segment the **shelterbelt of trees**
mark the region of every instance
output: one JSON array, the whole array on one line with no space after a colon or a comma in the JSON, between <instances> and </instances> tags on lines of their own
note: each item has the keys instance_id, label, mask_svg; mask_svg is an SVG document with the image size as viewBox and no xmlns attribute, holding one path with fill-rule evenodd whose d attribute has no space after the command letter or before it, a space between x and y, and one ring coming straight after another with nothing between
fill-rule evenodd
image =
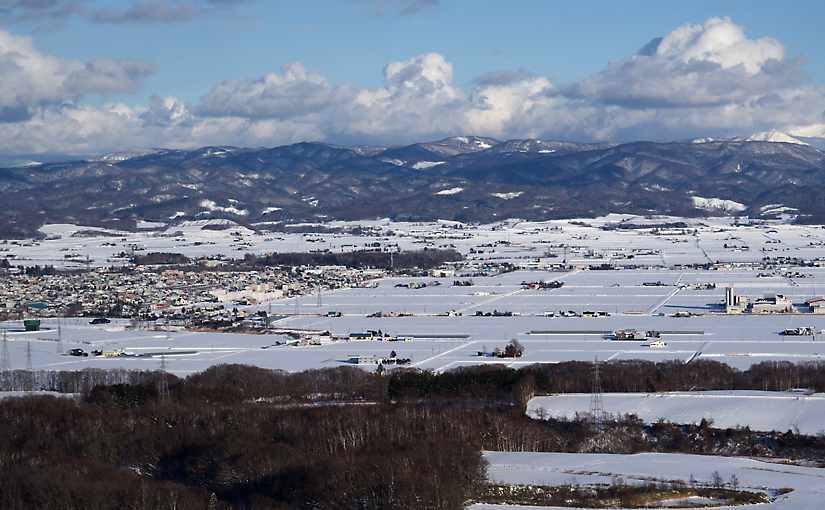
<instances>
[{"instance_id":1,"label":"shelterbelt of trees","mask_svg":"<svg viewBox=\"0 0 825 510\"><path fill-rule=\"evenodd\" d=\"M360 269L367 268L406 270L417 269L426 270L438 267L445 263L459 261L464 258L458 251L451 249L425 249L419 250L400 251L396 253L368 250L337 253L333 252L286 252L261 255L246 254L242 259L225 260L221 268L225 270L251 270L262 267L333 266L343 266ZM192 263L191 259L179 253L165 252L152 252L133 256L130 260L133 264L148 265L187 265ZM127 256L124 252L120 256Z\"/></svg>"},{"instance_id":2,"label":"shelterbelt of trees","mask_svg":"<svg viewBox=\"0 0 825 510\"><path fill-rule=\"evenodd\" d=\"M365 388L364 371L347 366L336 370L313 370L297 373L245 367L226 388L227 392L253 392L256 396L297 398L310 393L310 387L317 393L324 391L372 399L408 400L425 399L469 399L521 404L523 400L537 394L572 393L587 393L591 391L593 363L572 361L553 364L531 365L517 370L494 364L459 369L438 374L428 371L409 369L396 369L388 376L371 379ZM702 390L750 390L783 391L793 388L805 388L825 393L825 362L806 362L768 361L752 365L748 370L739 370L717 361L701 360L687 364L677 361L654 362L641 360L619 360L600 363L600 375L603 391L627 393ZM85 394L100 385L139 385L158 376L157 372L119 369L86 369L81 371L15 370L0 372L0 391L17 391L38 390ZM200 381L216 368L191 377ZM222 366L220 374L232 373L226 366Z\"/></svg>"},{"instance_id":3,"label":"shelterbelt of trees","mask_svg":"<svg viewBox=\"0 0 825 510\"><path fill-rule=\"evenodd\" d=\"M357 268L402 269L431 269L448 262L460 261L464 258L458 251L450 249L422 249L424 250L401 251L397 253L390 253L378 251L363 250L341 253L326 252L320 253L295 252L275 253L260 256L250 255L245 256L244 263L254 266L304 266L333 265Z\"/></svg>"},{"instance_id":4,"label":"shelterbelt of trees","mask_svg":"<svg viewBox=\"0 0 825 510\"><path fill-rule=\"evenodd\" d=\"M645 424L631 416L596 427L589 420L533 421L524 415L524 404L534 393L549 391L588 391L591 380L589 363L569 363L518 370L484 366L443 374L398 369L382 376L347 367L290 374L243 365L220 365L182 379L153 372L65 372L38 383L61 384L81 394L75 399L48 397L13 398L0 401L0 509L204 509L459 509L483 492L486 476L482 450L634 453L648 451L780 457L825 463L825 439L786 432L759 433L744 429L715 429L707 421L697 425ZM702 382L705 388L781 387L789 382L822 388L822 365L760 364L743 373L717 363L677 364L640 362L602 363L602 381L606 391L681 390ZM9 377L24 378L25 372L11 372Z\"/></svg>"}]
</instances>

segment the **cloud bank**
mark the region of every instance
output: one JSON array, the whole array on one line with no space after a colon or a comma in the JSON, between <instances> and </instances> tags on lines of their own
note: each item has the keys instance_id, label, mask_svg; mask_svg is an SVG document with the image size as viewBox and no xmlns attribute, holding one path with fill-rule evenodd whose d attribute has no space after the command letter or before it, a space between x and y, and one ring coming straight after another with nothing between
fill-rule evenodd
<instances>
[{"instance_id":1,"label":"cloud bank","mask_svg":"<svg viewBox=\"0 0 825 510\"><path fill-rule=\"evenodd\" d=\"M727 18L711 18L703 23L683 25L645 45L637 54L609 63L599 72L574 83L557 83L524 70L489 72L464 89L453 81L453 64L436 52L386 64L380 87L366 88L335 82L297 62L254 79L221 81L192 103L160 95L143 104L108 103L98 107L83 103L84 98L134 91L152 68L138 61L100 59L84 63L56 58L37 51L31 40L0 31L0 152L23 154L45 152L79 153L102 152L130 147L191 147L210 144L275 145L303 140L393 144L463 133L475 133L503 138L536 138L621 141L642 139L669 140L700 136L728 136L777 128L806 136L825 136L825 87L807 82L798 60L787 57L782 43L770 38L750 39L743 28Z\"/></svg>"}]
</instances>

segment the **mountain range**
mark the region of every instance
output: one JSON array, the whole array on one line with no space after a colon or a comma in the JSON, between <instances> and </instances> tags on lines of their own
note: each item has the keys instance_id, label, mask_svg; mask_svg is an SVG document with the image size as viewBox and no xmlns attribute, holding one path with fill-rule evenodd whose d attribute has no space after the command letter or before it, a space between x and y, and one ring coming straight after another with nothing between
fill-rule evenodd
<instances>
[{"instance_id":1,"label":"mountain range","mask_svg":"<svg viewBox=\"0 0 825 510\"><path fill-rule=\"evenodd\" d=\"M134 230L140 221L171 223L188 220L222 218L257 228L280 228L289 223L384 218L403 220L448 219L470 222L486 222L515 217L532 220L596 216L608 213L661 214L692 216L731 214L767 218L789 215L803 222L825 222L825 154L819 145L822 139L801 139L775 131L736 139L702 139L665 143L643 142L609 144L527 139L503 141L477 136L462 136L395 147L355 146L349 147L307 142L271 148L206 147L194 150L165 149L130 151L74 161L36 163L0 169L0 235L7 237L31 236L45 223L69 223Z\"/></svg>"}]
</instances>

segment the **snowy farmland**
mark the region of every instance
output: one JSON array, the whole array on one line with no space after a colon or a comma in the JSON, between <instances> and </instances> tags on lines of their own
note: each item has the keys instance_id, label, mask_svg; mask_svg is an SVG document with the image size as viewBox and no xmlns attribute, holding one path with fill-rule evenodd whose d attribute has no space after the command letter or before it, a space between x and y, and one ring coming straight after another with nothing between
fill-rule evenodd
<instances>
[{"instance_id":1,"label":"snowy farmland","mask_svg":"<svg viewBox=\"0 0 825 510\"><path fill-rule=\"evenodd\" d=\"M349 342L305 348L273 346L278 339L270 335L249 335L179 331L155 332L126 330L124 323L92 327L84 320L64 320L62 334L65 347L120 348L139 353L166 349L175 359L169 368L179 372L198 371L214 363L235 362L292 370L340 365L351 354L387 355L391 350L412 359L416 367L441 370L474 364L495 362L517 366L573 360L649 359L660 360L714 359L742 368L764 360L811 361L825 359L825 338L780 336L784 328L813 326L818 330L825 329L825 316L802 314L775 316L729 316L717 313L724 298L724 288L708 291L679 290L673 286L643 287L643 281L719 281L723 286L733 281L741 293L756 295L770 291L783 292L800 302L825 285L825 273L817 271L803 289L778 279L769 286L748 272L687 272L634 270L557 273L526 271L476 279L474 287L453 287L450 279L417 278L424 282L440 281L441 286L412 289L395 287L399 282L413 279L381 279L377 288L344 289L324 294L319 308L316 295L273 301L271 312L284 317L275 327L331 331L338 335L377 328L392 335L421 337L408 342ZM74 369L83 366L143 368L150 359L67 359L56 354L56 322L47 320L43 325L53 329L33 335L9 335L12 364L21 369L25 364L24 341L31 339L34 368ZM675 331L665 337L668 346L655 350L638 341L620 342L606 338L611 330L626 328ZM526 347L525 356L517 360L478 358L476 352L502 345L511 338L518 338ZM544 317L545 310L606 310L610 318ZM564 288L548 291L522 290L521 280L558 279L565 282ZM507 317L474 317L474 312L511 311L519 315ZM680 310L701 311L706 315L675 319L668 315ZM410 317L366 317L375 311L412 313ZM441 316L452 309L461 312L463 316ZM325 317L329 311L342 312L342 317ZM691 304L679 303L683 297L690 297ZM198 352L176 355L176 350Z\"/></svg>"},{"instance_id":2,"label":"snowy farmland","mask_svg":"<svg viewBox=\"0 0 825 510\"><path fill-rule=\"evenodd\" d=\"M789 392L733 391L707 391L703 392L635 393L608 393L603 395L605 412L613 416L634 414L649 424L661 419L677 424L698 423L703 419L712 421L714 427L720 428L747 427L759 431L780 431L795 430L806 435L815 435L825 433L825 394L807 395ZM584 415L590 411L591 394L564 394L532 398L528 404L528 415L534 418L574 418L577 414Z\"/></svg>"},{"instance_id":3,"label":"snowy farmland","mask_svg":"<svg viewBox=\"0 0 825 510\"><path fill-rule=\"evenodd\" d=\"M230 258L241 258L245 253L304 252L312 250L353 251L370 246L399 247L403 250L451 247L465 254L470 260L515 261L535 260L540 264L551 264L566 256L568 262L575 264L619 261L624 265L641 266L720 262L755 262L767 256L811 258L824 255L825 232L820 225L788 225L777 221L753 226L735 226L734 218L706 218L642 217L627 215L609 215L602 218L537 222L509 220L487 225L470 225L449 221L423 222L395 222L388 220L281 225L279 232L256 231L227 220L202 220L179 223L146 223L154 229L136 232L115 231L69 224L47 225L41 228L44 240L21 239L0 243L0 256L7 257L16 265L50 264L60 267L95 267L124 264L127 260L116 257L120 253L170 251L192 257L221 255ZM686 228L672 230L622 229L602 230L603 226L657 224L681 222ZM312 233L306 231L319 228L339 231ZM358 228L359 234L347 232Z\"/></svg>"},{"instance_id":4,"label":"snowy farmland","mask_svg":"<svg viewBox=\"0 0 825 510\"><path fill-rule=\"evenodd\" d=\"M62 348L119 349L138 354L165 352L170 371L183 374L201 370L215 363L246 363L292 371L344 365L351 355L386 356L393 350L419 368L441 371L474 364L497 363L517 367L535 363L633 359L693 361L700 358L721 361L742 369L765 360L814 361L825 360L825 336L781 336L782 329L798 327L825 329L825 315L797 314L770 316L726 315L719 313L725 292L722 287L706 291L681 290L675 286L643 287L643 281L719 281L723 286L733 281L740 293L755 295L770 291L783 292L799 303L825 285L825 272L809 270L816 276L806 280L805 287L791 285L785 280L773 280L770 287L747 271L667 271L663 270L591 271L560 273L525 271L475 279L474 287L452 287L452 279L418 278L388 278L379 280L377 288L353 288L324 293L319 306L317 295L272 301L271 312L282 318L272 324L276 328L324 331L343 337L353 332L379 329L391 335L415 337L408 342L352 341L317 346L295 347L274 344L285 340L283 336L182 331L149 331L128 329L128 321L114 321L109 325L90 326L87 319L62 320ZM57 320L45 319L44 330L33 334L8 334L12 367L25 368L27 343L31 340L32 368L61 369L157 366L160 358L75 358L57 355ZM608 336L615 329L664 330L665 347L652 348L642 341L615 341ZM481 358L476 353L502 346L515 337L526 347L522 359ZM545 311L598 310L611 314L604 318L544 317ZM565 287L545 291L521 289L522 280L559 279ZM441 285L418 289L400 288L395 285L412 280L426 282L440 281ZM476 317L475 312L510 311L514 316ZM367 317L377 311L413 314L405 317ZM704 315L684 318L671 317L674 312L690 310ZM332 311L341 312L342 317L326 317ZM21 324L11 322L4 326L19 329ZM461 312L462 316L447 316L450 310ZM269 303L256 307L267 310Z\"/></svg>"},{"instance_id":5,"label":"snowy farmland","mask_svg":"<svg viewBox=\"0 0 825 510\"><path fill-rule=\"evenodd\" d=\"M718 472L723 480L729 480L733 474L738 478L742 489L766 492L773 495L778 489L791 488L791 492L779 496L771 503L727 508L778 510L821 510L825 491L825 473L820 469L774 463L757 459L679 454L646 453L631 455L505 452L485 452L485 458L489 462L488 477L497 483L556 485L581 484L609 484L618 477L629 483L688 481L693 477L698 483L710 483L714 472ZM551 507L534 507L477 504L471 506L470 510L502 510Z\"/></svg>"},{"instance_id":6,"label":"snowy farmland","mask_svg":"<svg viewBox=\"0 0 825 510\"><path fill-rule=\"evenodd\" d=\"M529 269L489 276L436 278L380 278L375 288L349 288L241 307L249 311L266 310L279 317L274 328L328 332L340 337L370 329L413 339L405 342L358 341L299 347L282 345L284 336L200 332L133 330L125 320L102 326L89 326L88 320L72 319L62 322L62 349L120 350L145 357L76 358L58 354L57 321L44 320L45 331L27 335L9 334L10 365L15 368L28 367L30 350L32 368L64 370L83 368L155 368L162 352L172 373L187 374L218 363L246 363L291 371L340 366L354 356L385 357L394 350L399 357L410 358L414 367L442 371L464 366L493 363L515 367L572 360L672 360L686 363L702 359L716 360L742 369L769 359L796 362L825 360L825 335L781 336L784 329L809 327L818 332L825 330L825 315L801 313L767 316L722 314L726 287L733 287L739 295L752 299L775 293L784 294L798 306L825 291L825 268L787 265L767 271L736 265L742 262L757 264L765 257L787 257L810 260L825 256L825 231L821 226L773 224L735 227L731 218L692 219L611 215L599 219L534 222L509 221L477 227L453 222L401 223L384 220L355 223L336 222L323 225L332 228L364 227L369 234L258 232L237 225L226 230L203 230L207 223L189 222L136 233L98 231L100 236L74 225L53 225L42 228L48 239L4 242L0 253L15 265L54 264L64 267L97 266L126 263L114 255L132 250L178 252L189 256L218 255L241 258L242 254L312 250L351 251L374 245L404 249L455 248L471 262L512 262ZM663 343L652 348L649 342L610 340L610 334L617 329L661 330ZM502 346L514 337L526 347L523 358L503 359L477 355ZM604 225L660 223L682 221L687 228L671 230L635 229L601 230ZM559 281L561 288L543 290L523 288L522 281ZM683 269L682 264L718 262L715 270ZM591 270L587 267L611 262L622 270ZM549 270L563 260L575 269L564 271ZM597 312L600 318L561 316ZM473 281L471 286L453 286L456 279ZM377 312L404 317L368 317ZM4 328L19 329L20 323L7 323ZM508 316L475 316L500 312ZM409 284L428 284L421 288L408 288ZM361 364L369 371L375 364Z\"/></svg>"}]
</instances>

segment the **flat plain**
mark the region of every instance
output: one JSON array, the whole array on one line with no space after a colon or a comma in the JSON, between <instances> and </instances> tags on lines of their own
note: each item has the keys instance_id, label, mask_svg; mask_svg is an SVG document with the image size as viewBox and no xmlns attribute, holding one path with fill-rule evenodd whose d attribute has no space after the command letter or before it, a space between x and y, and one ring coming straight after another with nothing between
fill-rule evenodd
<instances>
[{"instance_id":1,"label":"flat plain","mask_svg":"<svg viewBox=\"0 0 825 510\"><path fill-rule=\"evenodd\" d=\"M397 223L384 220L359 224L368 234L322 233L258 233L237 225L226 230L206 230L195 221L141 233L106 232L75 237L82 228L63 224L44 227L47 240L24 240L3 245L14 264L44 264L50 260L72 265L55 254L68 253L90 257L83 263L93 266L124 263L114 255L128 249L230 257L254 253L324 250L339 251L395 246L401 249L454 248L466 256L466 266L447 277L387 277L376 280L374 288L347 288L242 307L248 311L267 310L279 318L272 326L285 330L328 331L339 337L371 329L410 339L403 342L369 341L341 341L315 346L288 346L283 336L182 331L148 331L131 329L127 320L92 327L85 318L60 320L63 348L112 349L154 357L74 358L57 353L57 319L44 320L44 330L35 334L8 334L11 366L20 369L27 363L26 349L31 348L34 369L71 370L82 368L157 368L162 353L169 371L184 375L218 363L243 363L292 371L349 364L352 356L387 357L392 350L418 368L443 371L458 367L490 363L518 366L574 360L671 360L686 363L709 358L741 369L763 361L817 361L825 359L825 336L782 336L783 329L802 327L825 329L825 315L804 313L765 315L725 315L723 304L727 287L750 299L782 293L803 311L805 301L825 291L825 270L810 263L824 256L825 230L817 225L793 225L776 222L742 226L727 218L704 219L652 218L613 215L598 219L535 223L511 221L477 227L453 222ZM661 332L664 345L652 346L646 341L615 341L609 337L619 328ZM526 346L523 358L505 359L477 355L501 347L513 337ZM523 282L560 281L564 287L544 290L525 288ZM502 262L512 263L516 270L502 273L486 269ZM604 229L622 224L646 224L649 228ZM339 222L324 225L329 228L349 228L353 225ZM472 286L454 286L456 280L471 280ZM367 317L377 312L406 316ZM584 317L582 312L601 312L601 317ZM680 221L681 228L656 227ZM363 369L374 369L376 364L362 363ZM427 284L421 288L409 288L411 284Z\"/></svg>"}]
</instances>

